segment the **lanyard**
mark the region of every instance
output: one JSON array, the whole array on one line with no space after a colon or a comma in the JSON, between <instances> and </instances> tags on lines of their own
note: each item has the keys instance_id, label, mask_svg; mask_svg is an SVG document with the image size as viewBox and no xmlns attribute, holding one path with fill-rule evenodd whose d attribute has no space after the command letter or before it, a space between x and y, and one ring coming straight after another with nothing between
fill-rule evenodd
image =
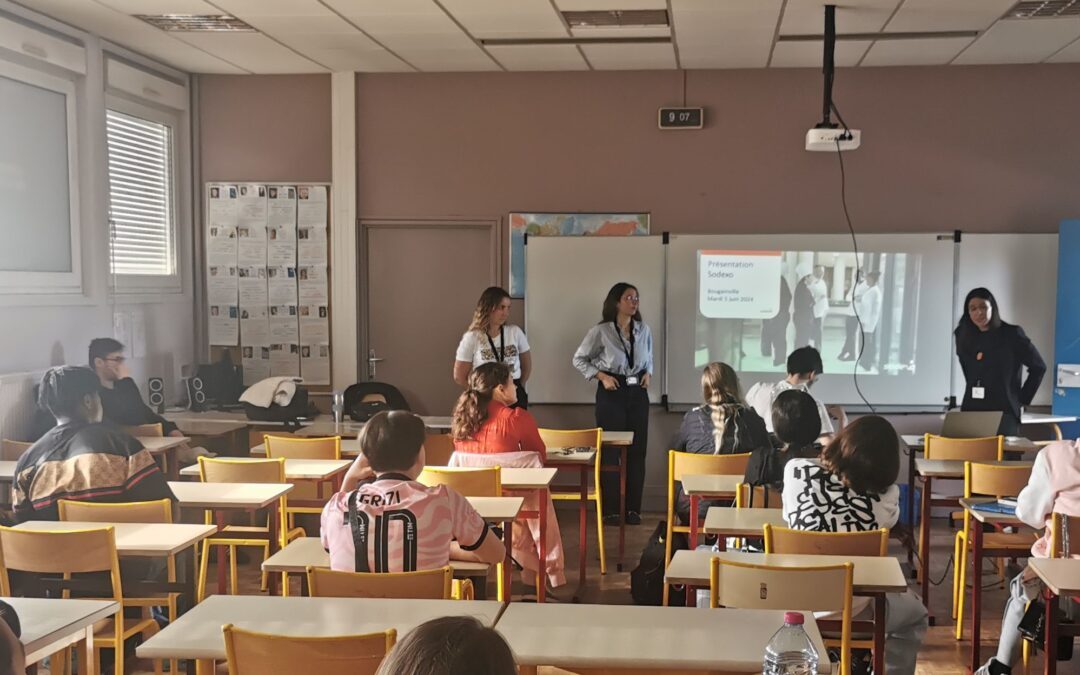
<instances>
[{"instance_id":1,"label":"lanyard","mask_svg":"<svg viewBox=\"0 0 1080 675\"><path fill-rule=\"evenodd\" d=\"M635 360L634 356L635 348L635 337L633 327L633 321L631 318L630 327L630 333L629 348L628 348L621 331L616 321L612 322L616 332L618 341L624 352L627 358L627 367L632 375L635 365Z\"/></svg>"},{"instance_id":2,"label":"lanyard","mask_svg":"<svg viewBox=\"0 0 1080 675\"><path fill-rule=\"evenodd\" d=\"M496 349L494 341L490 334L485 332L485 336L487 337L490 346L496 358L497 362L503 362L505 355L505 346L504 327L500 325L500 344L502 348L501 351Z\"/></svg>"}]
</instances>

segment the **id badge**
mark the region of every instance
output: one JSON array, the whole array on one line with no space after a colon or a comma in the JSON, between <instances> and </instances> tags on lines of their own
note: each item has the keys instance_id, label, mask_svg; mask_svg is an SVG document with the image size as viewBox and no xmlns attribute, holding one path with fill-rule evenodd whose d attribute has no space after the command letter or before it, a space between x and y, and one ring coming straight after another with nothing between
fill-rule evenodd
<instances>
[{"instance_id":1,"label":"id badge","mask_svg":"<svg viewBox=\"0 0 1080 675\"><path fill-rule=\"evenodd\" d=\"M639 385L639 378L636 376L627 376L625 381L628 386L635 386Z\"/></svg>"},{"instance_id":2,"label":"id badge","mask_svg":"<svg viewBox=\"0 0 1080 675\"><path fill-rule=\"evenodd\" d=\"M977 386L972 388L972 398L979 400L985 399L985 387Z\"/></svg>"}]
</instances>

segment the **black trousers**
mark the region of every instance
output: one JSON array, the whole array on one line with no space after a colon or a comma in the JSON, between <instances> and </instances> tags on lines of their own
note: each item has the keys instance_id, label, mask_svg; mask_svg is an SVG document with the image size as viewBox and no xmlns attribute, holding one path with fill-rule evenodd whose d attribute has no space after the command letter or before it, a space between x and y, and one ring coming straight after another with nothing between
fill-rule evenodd
<instances>
[{"instance_id":1,"label":"black trousers","mask_svg":"<svg viewBox=\"0 0 1080 675\"><path fill-rule=\"evenodd\" d=\"M865 369L870 370L873 368L877 359L877 346L875 338L875 332L862 332L862 356L858 364Z\"/></svg>"},{"instance_id":2,"label":"black trousers","mask_svg":"<svg viewBox=\"0 0 1080 675\"><path fill-rule=\"evenodd\" d=\"M514 381L517 387L517 402L510 408L515 408L528 409L528 396L525 388L520 379L515 379Z\"/></svg>"},{"instance_id":3,"label":"black trousers","mask_svg":"<svg viewBox=\"0 0 1080 675\"><path fill-rule=\"evenodd\" d=\"M761 334L761 352L764 357L773 356L773 365L779 365L785 362L787 355L787 328L791 318L786 314L779 314L778 316L762 321Z\"/></svg>"},{"instance_id":4,"label":"black trousers","mask_svg":"<svg viewBox=\"0 0 1080 675\"><path fill-rule=\"evenodd\" d=\"M853 357L858 354L858 345L856 340L856 336L859 331L859 324L858 319L854 316L847 316L845 323L845 341L839 355L844 356Z\"/></svg>"},{"instance_id":5,"label":"black trousers","mask_svg":"<svg viewBox=\"0 0 1080 675\"><path fill-rule=\"evenodd\" d=\"M649 403L647 390L639 386L625 385L625 378L616 376L619 381L619 388L611 391L606 390L600 382L597 386L596 401L596 425L608 431L632 431L634 435L633 443L627 450L625 510L640 513L641 509L646 463L645 455L648 433ZM618 473L604 471L601 475L602 509L604 515L618 514L620 489ZM620 448L603 448L601 456L602 465L618 465L620 456Z\"/></svg>"}]
</instances>

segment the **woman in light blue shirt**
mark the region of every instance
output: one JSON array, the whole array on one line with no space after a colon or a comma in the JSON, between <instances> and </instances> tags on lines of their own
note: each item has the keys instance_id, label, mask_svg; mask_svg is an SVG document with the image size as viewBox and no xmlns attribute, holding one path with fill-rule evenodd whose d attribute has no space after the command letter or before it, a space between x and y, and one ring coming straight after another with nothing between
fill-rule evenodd
<instances>
[{"instance_id":1,"label":"woman in light blue shirt","mask_svg":"<svg viewBox=\"0 0 1080 675\"><path fill-rule=\"evenodd\" d=\"M603 302L602 321L590 329L573 357L574 366L588 379L597 379L596 406L596 424L608 431L631 431L634 435L633 442L627 452L625 513L619 514L619 476L612 472L601 473L602 508L605 524L618 524L622 514L628 524L639 524L645 473L645 452L647 444L649 407L648 393L653 367L651 328L641 319L638 289L629 283L618 283L611 288ZM619 452L606 448L602 453L603 464L618 464Z\"/></svg>"}]
</instances>

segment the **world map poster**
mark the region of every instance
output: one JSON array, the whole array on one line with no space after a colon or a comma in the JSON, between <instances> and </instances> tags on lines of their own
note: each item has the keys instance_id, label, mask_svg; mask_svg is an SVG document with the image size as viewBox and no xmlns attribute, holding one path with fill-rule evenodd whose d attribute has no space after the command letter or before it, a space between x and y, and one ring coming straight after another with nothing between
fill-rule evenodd
<instances>
[{"instance_id":1,"label":"world map poster","mask_svg":"<svg viewBox=\"0 0 1080 675\"><path fill-rule=\"evenodd\" d=\"M510 213L510 295L515 298L523 298L525 294L525 236L621 236L648 235L650 231L650 214L558 213Z\"/></svg>"}]
</instances>

